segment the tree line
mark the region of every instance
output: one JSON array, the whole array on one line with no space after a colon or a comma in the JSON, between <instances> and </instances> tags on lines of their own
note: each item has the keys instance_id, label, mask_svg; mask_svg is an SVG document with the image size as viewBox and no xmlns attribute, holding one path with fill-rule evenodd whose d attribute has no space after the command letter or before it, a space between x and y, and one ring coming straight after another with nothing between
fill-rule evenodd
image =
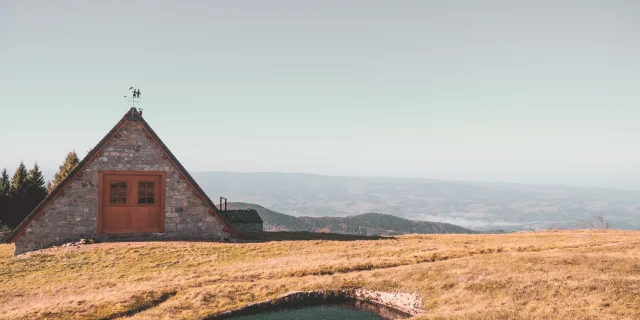
<instances>
[{"instance_id":1,"label":"tree line","mask_svg":"<svg viewBox=\"0 0 640 320\"><path fill-rule=\"evenodd\" d=\"M0 175L0 238L7 235L7 231L18 226L38 205L77 165L79 161L77 154L73 151L68 153L65 160L51 181L45 182L44 176L37 163L29 171L22 161L11 177L5 167Z\"/></svg>"}]
</instances>

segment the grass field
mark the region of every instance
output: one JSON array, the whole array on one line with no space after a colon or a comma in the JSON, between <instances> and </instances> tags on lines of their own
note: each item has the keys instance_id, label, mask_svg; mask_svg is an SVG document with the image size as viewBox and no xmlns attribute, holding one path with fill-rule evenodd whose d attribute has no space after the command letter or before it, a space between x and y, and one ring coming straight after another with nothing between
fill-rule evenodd
<instances>
[{"instance_id":1,"label":"grass field","mask_svg":"<svg viewBox=\"0 0 640 320\"><path fill-rule=\"evenodd\" d=\"M640 232L624 231L550 231L546 232L491 235L421 235L379 239L345 238L276 241L239 244L192 242L107 243L46 250L13 258L13 245L0 245L0 319L111 319L122 318L143 319L195 319L292 291L362 287L374 290L419 293L427 312L416 319L640 319Z\"/></svg>"}]
</instances>

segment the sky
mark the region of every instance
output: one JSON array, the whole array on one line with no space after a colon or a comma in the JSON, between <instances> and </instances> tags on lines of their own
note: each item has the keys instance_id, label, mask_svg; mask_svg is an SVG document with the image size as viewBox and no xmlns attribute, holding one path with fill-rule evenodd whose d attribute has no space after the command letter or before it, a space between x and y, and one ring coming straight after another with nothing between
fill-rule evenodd
<instances>
[{"instance_id":1,"label":"sky","mask_svg":"<svg viewBox=\"0 0 640 320\"><path fill-rule=\"evenodd\" d=\"M83 156L113 127L130 106L125 96L130 85L140 89L144 117L189 171L292 172L334 175L382 176L599 186L640 190L640 1L592 1L196 1L0 1L0 166L12 172L22 160L29 168L36 160L45 171L54 171L71 149Z\"/></svg>"}]
</instances>

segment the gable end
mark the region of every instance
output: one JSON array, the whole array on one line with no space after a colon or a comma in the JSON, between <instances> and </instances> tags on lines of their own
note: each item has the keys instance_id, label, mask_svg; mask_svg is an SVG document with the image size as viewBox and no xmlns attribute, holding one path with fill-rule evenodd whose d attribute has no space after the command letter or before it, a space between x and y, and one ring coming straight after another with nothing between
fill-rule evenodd
<instances>
[{"instance_id":1,"label":"gable end","mask_svg":"<svg viewBox=\"0 0 640 320\"><path fill-rule=\"evenodd\" d=\"M163 153L163 158L168 159L187 182L197 195L208 207L208 213L216 218L224 227L224 231L228 232L231 236L237 238L237 233L225 217L221 215L218 209L177 159L143 118L141 114L136 108L131 108L123 117L105 136L84 158L60 183L18 226L6 239L6 243L13 243L19 237L23 235L28 226L36 219L44 213L44 208L57 197L64 195L64 190L76 176L81 176L81 172L94 160L99 157L102 150L111 140L118 137L118 133L128 122L136 122L140 124L149 137L154 143Z\"/></svg>"}]
</instances>

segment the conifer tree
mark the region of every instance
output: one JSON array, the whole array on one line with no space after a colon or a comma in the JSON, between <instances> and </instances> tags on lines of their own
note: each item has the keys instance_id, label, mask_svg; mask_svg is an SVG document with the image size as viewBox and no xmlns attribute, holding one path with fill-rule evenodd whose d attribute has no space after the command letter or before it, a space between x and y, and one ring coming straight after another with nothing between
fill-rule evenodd
<instances>
[{"instance_id":1,"label":"conifer tree","mask_svg":"<svg viewBox=\"0 0 640 320\"><path fill-rule=\"evenodd\" d=\"M0 228L7 223L9 213L10 205L10 179L8 174L6 168L4 168L0 176Z\"/></svg>"},{"instance_id":2,"label":"conifer tree","mask_svg":"<svg viewBox=\"0 0 640 320\"><path fill-rule=\"evenodd\" d=\"M33 168L28 172L27 181L26 198L25 209L28 215L47 195L47 191L45 185L45 181L42 172L41 172L37 163L35 163Z\"/></svg>"},{"instance_id":3,"label":"conifer tree","mask_svg":"<svg viewBox=\"0 0 640 320\"><path fill-rule=\"evenodd\" d=\"M0 196L6 196L8 197L10 193L10 179L8 174L6 168L4 168L0 176Z\"/></svg>"},{"instance_id":4,"label":"conifer tree","mask_svg":"<svg viewBox=\"0 0 640 320\"><path fill-rule=\"evenodd\" d=\"M4 214L4 222L11 227L16 227L28 213L24 213L26 200L27 179L28 173L26 168L23 162L21 162L12 177L10 182L8 208Z\"/></svg>"},{"instance_id":5,"label":"conifer tree","mask_svg":"<svg viewBox=\"0 0 640 320\"><path fill-rule=\"evenodd\" d=\"M13 199L19 201L25 196L27 187L27 179L28 173L26 168L23 162L21 162L15 172L11 180L10 185L10 193Z\"/></svg>"},{"instance_id":6,"label":"conifer tree","mask_svg":"<svg viewBox=\"0 0 640 320\"><path fill-rule=\"evenodd\" d=\"M0 193L0 229L4 224L5 226L7 218L9 207L8 198L4 194Z\"/></svg>"},{"instance_id":7,"label":"conifer tree","mask_svg":"<svg viewBox=\"0 0 640 320\"><path fill-rule=\"evenodd\" d=\"M73 151L68 153L63 164L59 168L58 172L55 174L53 179L47 187L47 191L50 192L57 187L58 184L78 165L79 161L78 157L75 151Z\"/></svg>"}]
</instances>

